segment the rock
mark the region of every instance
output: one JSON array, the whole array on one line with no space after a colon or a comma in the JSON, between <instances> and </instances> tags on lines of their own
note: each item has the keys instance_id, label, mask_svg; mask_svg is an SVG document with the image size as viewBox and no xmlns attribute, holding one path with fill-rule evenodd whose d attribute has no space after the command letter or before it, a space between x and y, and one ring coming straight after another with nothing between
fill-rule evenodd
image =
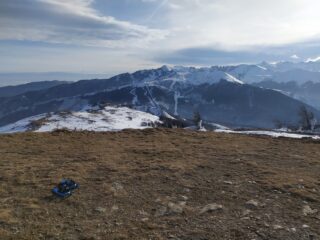
<instances>
[{"instance_id":1,"label":"rock","mask_svg":"<svg viewBox=\"0 0 320 240\"><path fill-rule=\"evenodd\" d=\"M158 217L166 215L167 211L167 207L166 206L162 206L156 211L155 216Z\"/></svg>"},{"instance_id":2,"label":"rock","mask_svg":"<svg viewBox=\"0 0 320 240\"><path fill-rule=\"evenodd\" d=\"M213 203L214 204L209 204L204 207L200 210L200 214L207 213L205 212L210 212L220 210L224 209L223 208L223 206L219 204Z\"/></svg>"},{"instance_id":3,"label":"rock","mask_svg":"<svg viewBox=\"0 0 320 240\"><path fill-rule=\"evenodd\" d=\"M184 205L182 204L177 204L170 202L168 203L168 207L170 211L170 212L174 213L179 214L183 212L183 210L185 203Z\"/></svg>"},{"instance_id":4,"label":"rock","mask_svg":"<svg viewBox=\"0 0 320 240\"><path fill-rule=\"evenodd\" d=\"M109 189L113 192L114 196L123 196L127 194L122 184L121 184L117 182L113 182L111 188Z\"/></svg>"},{"instance_id":5,"label":"rock","mask_svg":"<svg viewBox=\"0 0 320 240\"><path fill-rule=\"evenodd\" d=\"M120 210L119 209L119 207L115 205L113 205L111 209L112 212Z\"/></svg>"},{"instance_id":6,"label":"rock","mask_svg":"<svg viewBox=\"0 0 320 240\"><path fill-rule=\"evenodd\" d=\"M116 182L114 182L113 184L112 182L111 190L115 192L124 190L124 188L120 183Z\"/></svg>"},{"instance_id":7,"label":"rock","mask_svg":"<svg viewBox=\"0 0 320 240\"><path fill-rule=\"evenodd\" d=\"M301 228L309 228L309 225L305 224L301 226L303 227Z\"/></svg>"},{"instance_id":8,"label":"rock","mask_svg":"<svg viewBox=\"0 0 320 240\"><path fill-rule=\"evenodd\" d=\"M174 214L181 214L183 212L186 205L186 203L185 201L181 201L177 203L170 202L164 203L162 203L162 206L156 211L155 215L156 217L163 216L167 214L173 213Z\"/></svg>"},{"instance_id":9,"label":"rock","mask_svg":"<svg viewBox=\"0 0 320 240\"><path fill-rule=\"evenodd\" d=\"M147 218L142 218L141 221L144 222L148 221L150 219L146 217Z\"/></svg>"},{"instance_id":10,"label":"rock","mask_svg":"<svg viewBox=\"0 0 320 240\"><path fill-rule=\"evenodd\" d=\"M252 184L256 184L256 181L253 181L249 180L248 183Z\"/></svg>"},{"instance_id":11,"label":"rock","mask_svg":"<svg viewBox=\"0 0 320 240\"><path fill-rule=\"evenodd\" d=\"M305 205L302 210L302 211L305 216L314 214L318 212L318 210L316 209L310 209L312 208L308 205Z\"/></svg>"},{"instance_id":12,"label":"rock","mask_svg":"<svg viewBox=\"0 0 320 240\"><path fill-rule=\"evenodd\" d=\"M137 213L139 213L139 215L144 216L149 216L149 214L143 210L141 210Z\"/></svg>"},{"instance_id":13,"label":"rock","mask_svg":"<svg viewBox=\"0 0 320 240\"><path fill-rule=\"evenodd\" d=\"M105 213L106 212L106 208L100 207L98 207L94 210L97 212L101 213Z\"/></svg>"},{"instance_id":14,"label":"rock","mask_svg":"<svg viewBox=\"0 0 320 240\"><path fill-rule=\"evenodd\" d=\"M189 198L187 196L181 195L181 198L185 201L187 201Z\"/></svg>"},{"instance_id":15,"label":"rock","mask_svg":"<svg viewBox=\"0 0 320 240\"><path fill-rule=\"evenodd\" d=\"M277 225L273 225L273 227L275 230L279 230L283 229L283 226L276 224Z\"/></svg>"},{"instance_id":16,"label":"rock","mask_svg":"<svg viewBox=\"0 0 320 240\"><path fill-rule=\"evenodd\" d=\"M224 181L222 182L229 185L233 185L233 182L231 181Z\"/></svg>"},{"instance_id":17,"label":"rock","mask_svg":"<svg viewBox=\"0 0 320 240\"><path fill-rule=\"evenodd\" d=\"M251 208L257 208L259 205L258 201L254 200L250 200L245 203L246 207Z\"/></svg>"},{"instance_id":18,"label":"rock","mask_svg":"<svg viewBox=\"0 0 320 240\"><path fill-rule=\"evenodd\" d=\"M243 216L247 216L247 215L251 214L252 211L248 209L247 209L243 211L242 214Z\"/></svg>"}]
</instances>

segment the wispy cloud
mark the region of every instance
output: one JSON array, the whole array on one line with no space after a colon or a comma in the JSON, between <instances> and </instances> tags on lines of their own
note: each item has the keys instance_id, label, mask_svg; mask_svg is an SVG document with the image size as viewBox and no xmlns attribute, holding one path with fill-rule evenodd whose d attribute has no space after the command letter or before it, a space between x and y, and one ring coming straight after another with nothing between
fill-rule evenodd
<instances>
[{"instance_id":1,"label":"wispy cloud","mask_svg":"<svg viewBox=\"0 0 320 240\"><path fill-rule=\"evenodd\" d=\"M318 11L320 4L319 0L155 0L0 0L0 54L7 56L0 59L0 71L15 69L36 71L40 65L42 70L57 71L74 71L85 68L87 72L104 71L124 71L166 63L196 65L226 64L243 62L291 60L303 60L320 55L320 15ZM90 59L90 63L82 63L85 58ZM30 42L36 43L30 47ZM12 43L6 45L7 40Z\"/></svg>"},{"instance_id":2,"label":"wispy cloud","mask_svg":"<svg viewBox=\"0 0 320 240\"><path fill-rule=\"evenodd\" d=\"M160 19L166 17L170 23L169 27L171 35L167 43L174 48L183 47L208 46L228 50L241 50L259 46L290 44L320 37L320 16L318 10L320 7L320 2L316 0L245 0L167 0L164 14L158 14ZM177 6L172 8L173 5Z\"/></svg>"},{"instance_id":3,"label":"wispy cloud","mask_svg":"<svg viewBox=\"0 0 320 240\"><path fill-rule=\"evenodd\" d=\"M93 0L17 0L11 1L5 0L0 2L0 20L1 24L0 39L5 40L25 40L42 41L56 43L61 43L99 46L114 47L129 47L127 46L141 43L145 44L150 41L164 37L164 31L157 30L134 24L129 22L117 20L111 16L105 16L100 13L91 7Z\"/></svg>"}]
</instances>

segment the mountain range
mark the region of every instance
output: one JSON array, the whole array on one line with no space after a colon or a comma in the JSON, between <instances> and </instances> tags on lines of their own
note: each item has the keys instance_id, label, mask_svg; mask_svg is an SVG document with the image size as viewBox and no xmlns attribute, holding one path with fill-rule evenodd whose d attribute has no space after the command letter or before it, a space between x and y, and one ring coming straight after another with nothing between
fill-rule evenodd
<instances>
[{"instance_id":1,"label":"mountain range","mask_svg":"<svg viewBox=\"0 0 320 240\"><path fill-rule=\"evenodd\" d=\"M76 82L54 82L52 86L42 83L33 83L40 84L38 88L33 85L32 89L19 86L11 87L9 95L5 96L0 94L0 126L11 124L22 119L51 112L71 111L75 112L94 107L105 103L118 106L124 106L159 116L166 114L170 116L192 120L194 112L199 112L204 122L221 124L231 127L274 128L277 121L290 125L299 125L299 110L303 105L313 112L316 117L320 118L318 90L320 83L319 73L320 67L318 62L293 63L285 62L271 64L263 62L255 65L243 64L235 66L219 66L200 68L179 66L175 67L164 66L158 69L142 70L132 73L125 73L106 79L83 80Z\"/></svg>"}]
</instances>

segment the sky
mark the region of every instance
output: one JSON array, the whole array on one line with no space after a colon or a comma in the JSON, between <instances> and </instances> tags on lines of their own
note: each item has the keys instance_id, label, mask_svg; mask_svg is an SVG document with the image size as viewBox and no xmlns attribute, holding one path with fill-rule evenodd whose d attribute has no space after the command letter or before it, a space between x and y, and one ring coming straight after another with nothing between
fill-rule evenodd
<instances>
[{"instance_id":1,"label":"sky","mask_svg":"<svg viewBox=\"0 0 320 240\"><path fill-rule=\"evenodd\" d=\"M316 0L0 0L0 73L39 72L64 72L105 74L112 75L118 73L159 66L164 64L197 66L226 65L267 61L302 61L320 56L320 13L320 1Z\"/></svg>"}]
</instances>

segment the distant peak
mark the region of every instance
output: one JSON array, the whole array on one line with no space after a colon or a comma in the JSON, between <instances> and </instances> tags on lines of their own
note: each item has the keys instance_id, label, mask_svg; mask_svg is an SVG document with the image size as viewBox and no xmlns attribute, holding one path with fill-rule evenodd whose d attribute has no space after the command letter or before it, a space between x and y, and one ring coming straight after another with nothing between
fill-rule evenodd
<instances>
[{"instance_id":1,"label":"distant peak","mask_svg":"<svg viewBox=\"0 0 320 240\"><path fill-rule=\"evenodd\" d=\"M161 70L166 71L170 71L171 69L172 68L166 65L162 65L164 66L160 67Z\"/></svg>"}]
</instances>

